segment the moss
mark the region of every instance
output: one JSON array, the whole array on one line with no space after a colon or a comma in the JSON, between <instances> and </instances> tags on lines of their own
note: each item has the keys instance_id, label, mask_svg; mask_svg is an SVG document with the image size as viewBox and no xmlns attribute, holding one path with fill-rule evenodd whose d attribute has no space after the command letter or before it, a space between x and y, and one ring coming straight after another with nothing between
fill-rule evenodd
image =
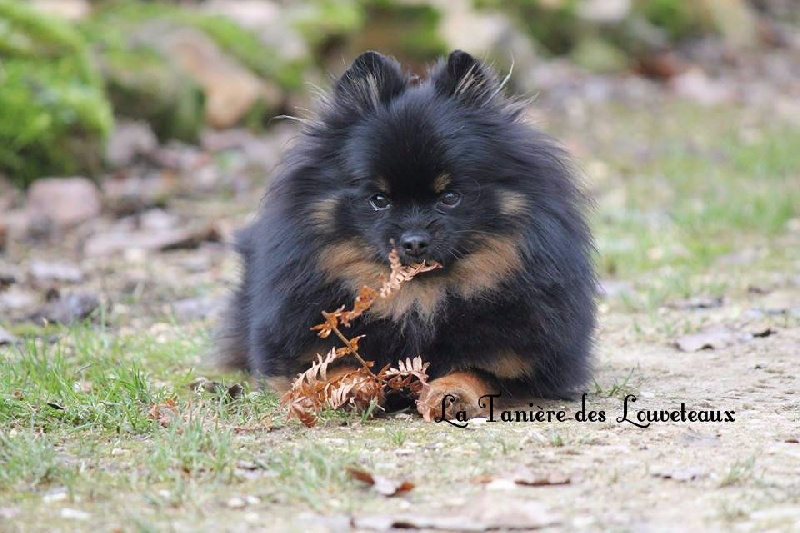
<instances>
[{"instance_id":1,"label":"moss","mask_svg":"<svg viewBox=\"0 0 800 533\"><path fill-rule=\"evenodd\" d=\"M308 44L316 51L324 50L330 41L344 38L355 34L363 29L366 21L366 16L364 8L359 2L352 0L319 0L321 1L299 3L288 12L293 25L300 33Z\"/></svg>"},{"instance_id":2,"label":"moss","mask_svg":"<svg viewBox=\"0 0 800 533\"><path fill-rule=\"evenodd\" d=\"M283 60L276 51L269 53L257 35L223 16L211 15L165 4L133 2L129 0L105 1L88 23L84 24L84 31L96 38L105 39L109 37L119 39L120 35L129 34L141 25L153 20L162 20L197 29L211 38L220 49L235 59L258 76L275 81L282 89L293 90L302 86L302 74L308 66L309 60Z\"/></svg>"},{"instance_id":3,"label":"moss","mask_svg":"<svg viewBox=\"0 0 800 533\"><path fill-rule=\"evenodd\" d=\"M24 186L41 176L96 172L101 167L106 139L113 125L112 113L96 71L89 60L88 49L78 33L65 23L51 19L20 4L0 0L0 48L4 54L0 75L0 172L6 173L14 183Z\"/></svg>"},{"instance_id":4,"label":"moss","mask_svg":"<svg viewBox=\"0 0 800 533\"><path fill-rule=\"evenodd\" d=\"M640 14L649 22L655 26L664 29L672 40L677 40L701 33L711 29L705 16L700 2L687 2L683 0L636 0L633 11Z\"/></svg>"},{"instance_id":5,"label":"moss","mask_svg":"<svg viewBox=\"0 0 800 533\"><path fill-rule=\"evenodd\" d=\"M563 54L571 52L581 38L585 29L585 23L577 16L577 6L581 0L563 0L559 2L536 0L479 0L476 4L480 7L503 10L517 20L522 28L547 50L554 54Z\"/></svg>"},{"instance_id":6,"label":"moss","mask_svg":"<svg viewBox=\"0 0 800 533\"><path fill-rule=\"evenodd\" d=\"M149 49L133 47L129 48L120 47L106 50L102 57L102 67L108 92L116 113L120 116L146 120L160 140L176 139L188 142L197 141L205 120L205 103L203 90L191 77L170 65L159 55Z\"/></svg>"},{"instance_id":7,"label":"moss","mask_svg":"<svg viewBox=\"0 0 800 533\"><path fill-rule=\"evenodd\" d=\"M366 49L374 49L394 56L404 64L411 66L413 70L419 71L434 58L446 53L446 45L439 33L441 13L438 9L430 5L420 4L402 4L380 0L362 0L366 19L363 29L351 37L348 43L348 55L354 56Z\"/></svg>"}]
</instances>

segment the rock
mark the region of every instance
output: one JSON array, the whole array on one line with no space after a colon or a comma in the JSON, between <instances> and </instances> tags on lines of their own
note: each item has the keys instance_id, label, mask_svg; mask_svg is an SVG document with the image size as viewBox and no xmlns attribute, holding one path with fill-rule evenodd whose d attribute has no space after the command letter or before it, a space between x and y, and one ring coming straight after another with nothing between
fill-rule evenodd
<instances>
[{"instance_id":1,"label":"rock","mask_svg":"<svg viewBox=\"0 0 800 533\"><path fill-rule=\"evenodd\" d=\"M699 2L709 19L710 25L721 34L726 44L734 48L753 48L759 43L759 29L758 20L752 9L745 0L700 0Z\"/></svg>"},{"instance_id":2,"label":"rock","mask_svg":"<svg viewBox=\"0 0 800 533\"><path fill-rule=\"evenodd\" d=\"M0 328L0 346L17 343L15 342L17 341L16 337L1 327Z\"/></svg>"},{"instance_id":3,"label":"rock","mask_svg":"<svg viewBox=\"0 0 800 533\"><path fill-rule=\"evenodd\" d=\"M69 325L87 318L100 306L100 300L96 294L85 292L79 292L77 293L71 293L56 300L49 302L31 314L28 318L32 321L39 323L55 323Z\"/></svg>"},{"instance_id":4,"label":"rock","mask_svg":"<svg viewBox=\"0 0 800 533\"><path fill-rule=\"evenodd\" d=\"M30 266L30 271L31 275L36 281L43 282L55 282L78 283L84 280L84 273L78 266L63 262L56 262L54 263L42 261L33 261Z\"/></svg>"},{"instance_id":5,"label":"rock","mask_svg":"<svg viewBox=\"0 0 800 533\"><path fill-rule=\"evenodd\" d=\"M30 5L45 14L60 17L73 22L85 19L91 13L91 7L88 0L30 0Z\"/></svg>"},{"instance_id":6,"label":"rock","mask_svg":"<svg viewBox=\"0 0 800 533\"><path fill-rule=\"evenodd\" d=\"M220 15L228 17L243 27L255 30L275 24L286 24L281 17L282 13L281 7L275 2L262 0L238 0L234 2L227 0L210 0L203 4L202 9L209 14Z\"/></svg>"},{"instance_id":7,"label":"rock","mask_svg":"<svg viewBox=\"0 0 800 533\"><path fill-rule=\"evenodd\" d=\"M39 299L35 293L17 288L12 288L12 289L0 292L0 310L4 313L11 311L19 311L27 308L31 308L39 302Z\"/></svg>"},{"instance_id":8,"label":"rock","mask_svg":"<svg viewBox=\"0 0 800 533\"><path fill-rule=\"evenodd\" d=\"M626 19L630 13L632 7L631 0L584 0L577 5L577 13L580 18L592 23L608 24L619 23Z\"/></svg>"},{"instance_id":9,"label":"rock","mask_svg":"<svg viewBox=\"0 0 800 533\"><path fill-rule=\"evenodd\" d=\"M104 198L107 208L117 215L132 214L151 207L165 205L168 201L180 189L180 183L171 172L159 172L144 176L133 176L121 179L106 179L103 183Z\"/></svg>"},{"instance_id":10,"label":"rock","mask_svg":"<svg viewBox=\"0 0 800 533\"><path fill-rule=\"evenodd\" d=\"M140 229L150 231L155 233L162 232L174 229L179 226L180 218L176 214L168 212L162 209L153 209L141 214L139 218L139 225Z\"/></svg>"},{"instance_id":11,"label":"rock","mask_svg":"<svg viewBox=\"0 0 800 533\"><path fill-rule=\"evenodd\" d=\"M30 218L49 220L61 229L68 228L86 221L100 214L101 208L100 194L97 187L88 179L77 177L73 178L52 178L37 180L31 187L28 193L26 212Z\"/></svg>"},{"instance_id":12,"label":"rock","mask_svg":"<svg viewBox=\"0 0 800 533\"><path fill-rule=\"evenodd\" d=\"M191 228L176 228L163 231L115 231L93 235L85 242L84 251L87 256L105 256L129 250L159 251L173 249L184 249L197 247L201 242L209 240L219 240L213 228L206 226Z\"/></svg>"},{"instance_id":13,"label":"rock","mask_svg":"<svg viewBox=\"0 0 800 533\"><path fill-rule=\"evenodd\" d=\"M624 71L628 66L628 59L625 53L614 45L606 40L598 37L588 36L580 39L570 55L574 62L581 67L592 72L601 73Z\"/></svg>"},{"instance_id":14,"label":"rock","mask_svg":"<svg viewBox=\"0 0 800 533\"><path fill-rule=\"evenodd\" d=\"M670 82L672 89L678 94L699 104L706 105L715 105L732 101L735 96L735 90L734 85L711 79L703 70L697 68L692 68L673 78Z\"/></svg>"},{"instance_id":15,"label":"rock","mask_svg":"<svg viewBox=\"0 0 800 533\"><path fill-rule=\"evenodd\" d=\"M85 521L91 518L91 514L87 512L76 509L66 508L62 508L60 512L60 516L65 519Z\"/></svg>"},{"instance_id":16,"label":"rock","mask_svg":"<svg viewBox=\"0 0 800 533\"><path fill-rule=\"evenodd\" d=\"M111 166L120 167L131 164L139 157L154 151L158 146L158 140L148 124L140 122L122 122L117 124L110 137L106 149L106 159Z\"/></svg>"},{"instance_id":17,"label":"rock","mask_svg":"<svg viewBox=\"0 0 800 533\"><path fill-rule=\"evenodd\" d=\"M263 81L242 66L238 61L223 53L213 40L201 32L192 28L178 27L170 30L155 43L170 60L191 75L204 89L206 96L206 121L215 128L225 128L234 126L242 120L257 102L273 95L268 95ZM275 105L274 100L267 105Z\"/></svg>"}]
</instances>

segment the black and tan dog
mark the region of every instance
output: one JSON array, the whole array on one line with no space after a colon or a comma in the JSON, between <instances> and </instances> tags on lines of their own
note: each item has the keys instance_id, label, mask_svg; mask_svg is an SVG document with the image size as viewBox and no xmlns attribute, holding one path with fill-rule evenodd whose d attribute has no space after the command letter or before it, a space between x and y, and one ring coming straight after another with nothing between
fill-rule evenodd
<instances>
[{"instance_id":1,"label":"black and tan dog","mask_svg":"<svg viewBox=\"0 0 800 533\"><path fill-rule=\"evenodd\" d=\"M456 51L433 67L427 79L414 84L394 60L370 51L355 60L323 103L318 119L307 124L268 191L258 220L239 234L238 249L244 260L244 277L219 330L218 347L221 364L249 369L280 391L318 354L328 351L334 339L320 340L309 328L320 321L320 313L352 301L360 286L378 286L381 275L387 273L390 241L396 241L403 263L438 261L444 268L421 275L404 285L392 299L381 300L347 331L350 336L364 335L361 353L376 361L376 368L416 354L430 362L431 387L426 400L434 402L449 392L460 400L451 409L479 413L477 398L490 392L519 397L564 397L577 390L588 378L595 317L595 278L591 259L592 241L584 216L585 200L578 190L565 152L521 119L523 104L504 97L493 73L467 53Z\"/></svg>"}]
</instances>

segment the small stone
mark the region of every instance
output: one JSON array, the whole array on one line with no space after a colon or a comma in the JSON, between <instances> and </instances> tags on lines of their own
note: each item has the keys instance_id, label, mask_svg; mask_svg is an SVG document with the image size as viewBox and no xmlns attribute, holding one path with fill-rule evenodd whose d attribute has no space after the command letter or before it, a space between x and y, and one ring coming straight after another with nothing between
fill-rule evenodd
<instances>
[{"instance_id":1,"label":"small stone","mask_svg":"<svg viewBox=\"0 0 800 533\"><path fill-rule=\"evenodd\" d=\"M100 306L100 300L96 294L85 292L78 292L69 294L56 300L49 302L30 315L29 319L35 322L46 323L56 323L69 325L87 318Z\"/></svg>"},{"instance_id":2,"label":"small stone","mask_svg":"<svg viewBox=\"0 0 800 533\"><path fill-rule=\"evenodd\" d=\"M16 343L17 340L16 337L11 334L1 327L0 328L0 346L12 344Z\"/></svg>"},{"instance_id":3,"label":"small stone","mask_svg":"<svg viewBox=\"0 0 800 533\"><path fill-rule=\"evenodd\" d=\"M91 514L80 510L68 508L61 509L60 516L65 519L82 520L88 520L91 516Z\"/></svg>"},{"instance_id":4,"label":"small stone","mask_svg":"<svg viewBox=\"0 0 800 533\"><path fill-rule=\"evenodd\" d=\"M0 519L11 520L17 517L21 512L19 508L13 507L0 507Z\"/></svg>"},{"instance_id":5,"label":"small stone","mask_svg":"<svg viewBox=\"0 0 800 533\"><path fill-rule=\"evenodd\" d=\"M39 301L38 297L35 293L16 288L11 289L0 293L0 310L5 311L18 311L35 306Z\"/></svg>"},{"instance_id":6,"label":"small stone","mask_svg":"<svg viewBox=\"0 0 800 533\"><path fill-rule=\"evenodd\" d=\"M32 6L36 9L45 14L62 18L72 22L82 20L89 16L91 10L91 6L88 0L29 0Z\"/></svg>"},{"instance_id":7,"label":"small stone","mask_svg":"<svg viewBox=\"0 0 800 533\"><path fill-rule=\"evenodd\" d=\"M57 282L76 283L83 281L84 277L84 273L78 266L63 262L56 262L54 263L42 261L32 261L30 268L30 272L33 278L38 281L43 282L53 281Z\"/></svg>"},{"instance_id":8,"label":"small stone","mask_svg":"<svg viewBox=\"0 0 800 533\"><path fill-rule=\"evenodd\" d=\"M42 498L43 502L48 504L65 500L68 496L68 490L64 487L59 487L50 490L45 493Z\"/></svg>"},{"instance_id":9,"label":"small stone","mask_svg":"<svg viewBox=\"0 0 800 533\"><path fill-rule=\"evenodd\" d=\"M245 500L239 497L233 497L228 500L226 504L227 507L233 509L241 509L246 507L247 503Z\"/></svg>"},{"instance_id":10,"label":"small stone","mask_svg":"<svg viewBox=\"0 0 800 533\"><path fill-rule=\"evenodd\" d=\"M158 141L154 133L146 123L134 122L124 122L118 124L112 133L106 148L106 159L112 166L121 167L128 165L136 161L136 159L153 151L158 147Z\"/></svg>"},{"instance_id":11,"label":"small stone","mask_svg":"<svg viewBox=\"0 0 800 533\"><path fill-rule=\"evenodd\" d=\"M99 191L95 184L85 178L75 177L73 178L50 178L37 180L31 186L27 196L26 212L30 219L50 221L58 227L63 229L79 224L99 215L101 208L101 203Z\"/></svg>"},{"instance_id":12,"label":"small stone","mask_svg":"<svg viewBox=\"0 0 800 533\"><path fill-rule=\"evenodd\" d=\"M497 491L501 491L514 490L519 488L517 484L514 480L500 478L502 479L497 479L486 484L485 486L487 490Z\"/></svg>"}]
</instances>

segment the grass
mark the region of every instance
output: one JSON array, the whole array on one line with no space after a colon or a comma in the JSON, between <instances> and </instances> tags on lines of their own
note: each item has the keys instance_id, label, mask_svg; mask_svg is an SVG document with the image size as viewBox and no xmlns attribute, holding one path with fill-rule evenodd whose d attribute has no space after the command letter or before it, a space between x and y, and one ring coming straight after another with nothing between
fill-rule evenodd
<instances>
[{"instance_id":1,"label":"grass","mask_svg":"<svg viewBox=\"0 0 800 533\"><path fill-rule=\"evenodd\" d=\"M704 111L704 120L713 124L698 124L695 108L675 104L657 117L642 113L632 116L629 127L645 131L646 143L636 142L620 146L618 137L600 143L598 153L607 154L615 177L603 185L595 221L599 247L599 267L607 275L629 278L645 272L663 272L672 283L686 283L687 274L710 268L722 256L741 249L742 245L771 242L786 232L789 221L800 216L800 153L796 149L800 140L800 128L777 124L755 127L742 127L746 117L723 109ZM610 197L621 189L625 192L624 198L603 202L603 194ZM668 287L669 292L681 291L680 287ZM618 109L617 115L631 114Z\"/></svg>"},{"instance_id":2,"label":"grass","mask_svg":"<svg viewBox=\"0 0 800 533\"><path fill-rule=\"evenodd\" d=\"M613 422L622 397L651 388L654 376L643 361L601 371L587 400L590 409L606 409L609 421L589 427L540 424L485 424L464 430L402 418L369 419L358 414L324 413L319 426L310 430L284 421L275 395L252 389L242 374L208 374L201 362L209 345L208 324L182 325L168 316L150 316L135 328L124 322L149 298L149 293L126 302L127 315L104 314L92 322L71 327L5 326L25 340L17 347L0 347L0 530L3 509L17 508L30 530L69 529L59 513L63 506L87 511L93 529L136 531L227 527L249 516L268 529L287 530L290 517L308 510L324 515L362 512L379 513L465 498L484 490L475 477L505 475L520 468L577 469L578 485L590 451L604 457L598 464L648 448L618 445L620 429ZM664 116L654 117L631 110L604 110L597 120L615 124L613 135L593 137L592 129L582 133L607 167L608 178L595 185L599 204L593 221L598 235L600 276L628 282L632 288L603 302L627 321L614 331L634 341L662 344L693 329L698 321L685 311L662 308L663 303L697 295L734 297L745 294L761 273L784 272L800 259L799 251L786 244L790 221L800 216L800 131L775 124L740 125L747 118L728 111L699 110L671 103ZM352 464L392 479L413 479L418 486L403 499L387 499L348 479L346 468ZM731 462L720 455L718 486L733 492L751 485L753 460ZM640 484L640 462L616 462L592 494ZM200 376L245 387L240 398L192 390L190 386ZM754 260L725 262L726 255L757 248ZM800 317L777 317L780 327L797 327ZM46 494L65 492L64 502L44 503ZM244 498L245 512L229 505L232 497ZM206 287L197 286L193 293L202 296Z\"/></svg>"}]
</instances>

